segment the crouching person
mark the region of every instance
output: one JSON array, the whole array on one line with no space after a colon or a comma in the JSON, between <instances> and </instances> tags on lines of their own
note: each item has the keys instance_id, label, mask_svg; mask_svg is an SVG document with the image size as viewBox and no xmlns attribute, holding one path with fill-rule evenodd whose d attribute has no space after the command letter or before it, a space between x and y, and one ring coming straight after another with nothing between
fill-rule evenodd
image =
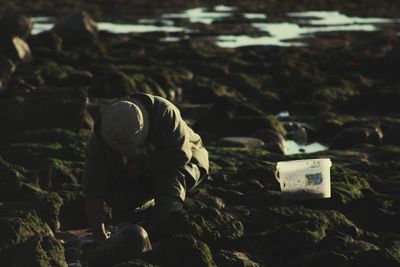
<instances>
[{"instance_id":1,"label":"crouching person","mask_svg":"<svg viewBox=\"0 0 400 267\"><path fill-rule=\"evenodd\" d=\"M122 214L142 210L154 204L149 217L143 226L150 235L159 230L173 212L182 209L187 191L197 185L208 176L208 152L203 146L200 136L193 131L183 120L177 107L167 100L161 97L144 94L135 94L129 98L117 100L111 103L103 113L100 120L95 124L94 132L90 139L87 147L84 176L84 187L86 210L95 240L100 241L107 239L104 223L104 201L112 208L113 214Z\"/></svg>"}]
</instances>

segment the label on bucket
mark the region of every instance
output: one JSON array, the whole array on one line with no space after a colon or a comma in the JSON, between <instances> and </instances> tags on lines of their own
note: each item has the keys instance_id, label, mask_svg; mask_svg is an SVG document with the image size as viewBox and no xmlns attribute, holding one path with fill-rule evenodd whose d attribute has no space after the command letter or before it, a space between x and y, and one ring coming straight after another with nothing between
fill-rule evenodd
<instances>
[{"instance_id":1,"label":"label on bucket","mask_svg":"<svg viewBox=\"0 0 400 267\"><path fill-rule=\"evenodd\" d=\"M322 173L318 172L320 173L308 174L305 175L305 176L307 180L307 184L310 185L320 185L322 183L323 179Z\"/></svg>"}]
</instances>

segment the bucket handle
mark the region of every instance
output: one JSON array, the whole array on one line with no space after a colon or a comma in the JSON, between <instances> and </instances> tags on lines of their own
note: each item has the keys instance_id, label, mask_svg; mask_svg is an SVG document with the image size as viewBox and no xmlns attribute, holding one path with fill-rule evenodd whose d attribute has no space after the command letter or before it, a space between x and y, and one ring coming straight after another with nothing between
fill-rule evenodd
<instances>
[{"instance_id":1,"label":"bucket handle","mask_svg":"<svg viewBox=\"0 0 400 267\"><path fill-rule=\"evenodd\" d=\"M279 171L278 168L275 172L275 179L279 182L277 183L281 183L279 175Z\"/></svg>"}]
</instances>

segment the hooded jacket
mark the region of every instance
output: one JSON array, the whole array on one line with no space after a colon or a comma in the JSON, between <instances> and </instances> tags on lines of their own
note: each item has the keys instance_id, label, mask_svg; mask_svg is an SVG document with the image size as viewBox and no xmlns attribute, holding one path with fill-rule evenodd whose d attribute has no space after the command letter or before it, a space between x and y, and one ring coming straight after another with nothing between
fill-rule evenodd
<instances>
[{"instance_id":1,"label":"hooded jacket","mask_svg":"<svg viewBox=\"0 0 400 267\"><path fill-rule=\"evenodd\" d=\"M163 174L179 168L183 168L187 163L193 163L199 166L207 173L209 168L208 153L203 146L200 136L191 129L182 118L177 107L169 101L161 97L144 94L135 94L130 96L140 102L149 113L149 117L150 129L145 143L153 148L152 152L142 156L138 162L146 175L154 177L156 182L159 179L163 179ZM103 198L107 195L107 190L116 183L124 169L124 164L122 154L115 150L105 143L101 135L100 119L95 125L94 132L89 141L86 150L86 157L84 173L84 192L87 197L98 198Z\"/></svg>"}]
</instances>

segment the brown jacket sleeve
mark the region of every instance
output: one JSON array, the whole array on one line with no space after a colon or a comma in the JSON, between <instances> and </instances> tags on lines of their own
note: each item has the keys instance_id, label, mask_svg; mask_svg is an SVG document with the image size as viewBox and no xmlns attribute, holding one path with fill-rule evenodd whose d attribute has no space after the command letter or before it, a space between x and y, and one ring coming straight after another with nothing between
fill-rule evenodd
<instances>
[{"instance_id":1,"label":"brown jacket sleeve","mask_svg":"<svg viewBox=\"0 0 400 267\"><path fill-rule=\"evenodd\" d=\"M167 106L160 116L153 121L154 125L153 129L156 131L155 137L158 142L160 147L154 154L147 158L145 165L146 170L150 173L156 173L168 169L175 169L183 166L191 161L192 154L190 138L193 131L188 127L186 123L181 117L179 110L171 104Z\"/></svg>"}]
</instances>

